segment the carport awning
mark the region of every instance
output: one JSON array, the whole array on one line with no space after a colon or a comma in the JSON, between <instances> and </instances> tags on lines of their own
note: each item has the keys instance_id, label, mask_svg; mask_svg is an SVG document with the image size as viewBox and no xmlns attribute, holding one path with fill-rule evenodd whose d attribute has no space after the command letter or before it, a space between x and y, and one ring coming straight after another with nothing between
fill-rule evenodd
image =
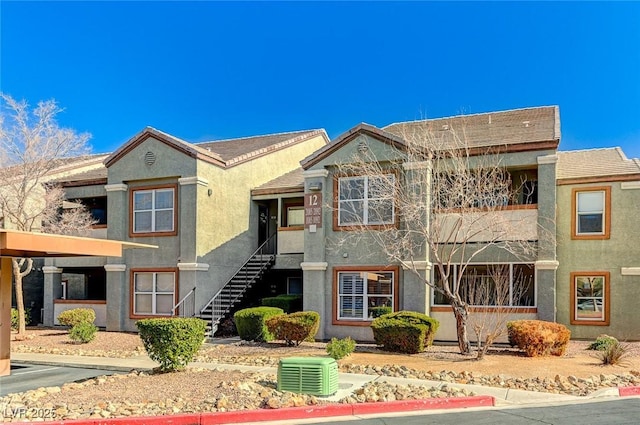
<instances>
[{"instance_id":1,"label":"carport awning","mask_svg":"<svg viewBox=\"0 0 640 425\"><path fill-rule=\"evenodd\" d=\"M0 257L61 257L84 256L102 256L121 257L123 249L132 248L157 248L157 246L145 244L99 239L67 236L38 233L24 232L4 229L0 229Z\"/></svg>"}]
</instances>

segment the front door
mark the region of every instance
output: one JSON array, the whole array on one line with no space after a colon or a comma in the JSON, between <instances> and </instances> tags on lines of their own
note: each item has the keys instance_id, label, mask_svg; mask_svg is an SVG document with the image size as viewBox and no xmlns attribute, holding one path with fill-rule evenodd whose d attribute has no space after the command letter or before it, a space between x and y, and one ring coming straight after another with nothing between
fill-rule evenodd
<instances>
[{"instance_id":1,"label":"front door","mask_svg":"<svg viewBox=\"0 0 640 425\"><path fill-rule=\"evenodd\" d=\"M269 235L269 221L270 219L269 214L269 210L268 206L264 205L258 205L259 210L258 219L259 217L258 229L258 246L260 246L268 239Z\"/></svg>"}]
</instances>

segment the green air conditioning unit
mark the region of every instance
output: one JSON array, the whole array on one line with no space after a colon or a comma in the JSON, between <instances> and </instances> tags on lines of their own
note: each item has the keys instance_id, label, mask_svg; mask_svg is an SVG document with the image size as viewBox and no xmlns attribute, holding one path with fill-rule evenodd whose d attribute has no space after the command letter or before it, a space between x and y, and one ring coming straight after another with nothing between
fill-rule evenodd
<instances>
[{"instance_id":1,"label":"green air conditioning unit","mask_svg":"<svg viewBox=\"0 0 640 425\"><path fill-rule=\"evenodd\" d=\"M277 390L283 391L320 396L328 396L334 394L338 389L338 366L336 362L333 358L315 357L290 357L279 360L277 383Z\"/></svg>"}]
</instances>

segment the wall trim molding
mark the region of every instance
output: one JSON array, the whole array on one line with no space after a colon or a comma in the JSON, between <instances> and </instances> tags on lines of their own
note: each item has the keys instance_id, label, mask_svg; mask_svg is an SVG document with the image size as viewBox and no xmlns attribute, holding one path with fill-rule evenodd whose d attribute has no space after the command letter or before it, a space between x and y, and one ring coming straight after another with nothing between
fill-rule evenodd
<instances>
[{"instance_id":1,"label":"wall trim molding","mask_svg":"<svg viewBox=\"0 0 640 425\"><path fill-rule=\"evenodd\" d=\"M108 192L114 192L121 191L126 192L129 186L123 183L117 183L115 184L108 184L104 186L105 190Z\"/></svg>"},{"instance_id":2,"label":"wall trim molding","mask_svg":"<svg viewBox=\"0 0 640 425\"><path fill-rule=\"evenodd\" d=\"M206 179L198 176L192 176L188 177L183 177L178 179L178 183L182 186L187 185L194 185L194 184L207 187L209 183L210 182Z\"/></svg>"},{"instance_id":3,"label":"wall trim molding","mask_svg":"<svg viewBox=\"0 0 640 425\"><path fill-rule=\"evenodd\" d=\"M326 262L302 262L300 265L302 270L305 271L324 271L328 268L328 263Z\"/></svg>"},{"instance_id":4,"label":"wall trim molding","mask_svg":"<svg viewBox=\"0 0 640 425\"><path fill-rule=\"evenodd\" d=\"M329 175L329 171L325 169L313 169L311 170L307 170L303 171L303 176L306 178L313 178L320 177L325 178Z\"/></svg>"},{"instance_id":5,"label":"wall trim molding","mask_svg":"<svg viewBox=\"0 0 640 425\"><path fill-rule=\"evenodd\" d=\"M208 271L210 266L209 264L203 263L179 263L178 262L177 267L180 271Z\"/></svg>"},{"instance_id":6,"label":"wall trim molding","mask_svg":"<svg viewBox=\"0 0 640 425\"><path fill-rule=\"evenodd\" d=\"M535 266L537 270L557 270L559 266L559 262L556 260L539 260L535 262Z\"/></svg>"},{"instance_id":7,"label":"wall trim molding","mask_svg":"<svg viewBox=\"0 0 640 425\"><path fill-rule=\"evenodd\" d=\"M626 276L640 276L640 267L622 267L621 270L621 275Z\"/></svg>"},{"instance_id":8,"label":"wall trim molding","mask_svg":"<svg viewBox=\"0 0 640 425\"><path fill-rule=\"evenodd\" d=\"M104 264L104 269L108 272L122 272L126 271L126 265L124 264L106 264L105 266Z\"/></svg>"},{"instance_id":9,"label":"wall trim molding","mask_svg":"<svg viewBox=\"0 0 640 425\"><path fill-rule=\"evenodd\" d=\"M417 161L413 162L406 162L402 164L403 169L407 170L411 170L428 169L431 165L432 164L428 161Z\"/></svg>"},{"instance_id":10,"label":"wall trim molding","mask_svg":"<svg viewBox=\"0 0 640 425\"><path fill-rule=\"evenodd\" d=\"M43 266L42 268L42 272L45 274L62 273L64 269L53 266Z\"/></svg>"},{"instance_id":11,"label":"wall trim molding","mask_svg":"<svg viewBox=\"0 0 640 425\"><path fill-rule=\"evenodd\" d=\"M640 189L640 181L630 181L628 182L621 182L621 188L622 190L635 189Z\"/></svg>"},{"instance_id":12,"label":"wall trim molding","mask_svg":"<svg viewBox=\"0 0 640 425\"><path fill-rule=\"evenodd\" d=\"M428 261L410 261L408 262L402 262L401 264L403 269L406 270L425 270L429 271L432 269L433 263L432 263Z\"/></svg>"},{"instance_id":13,"label":"wall trim molding","mask_svg":"<svg viewBox=\"0 0 640 425\"><path fill-rule=\"evenodd\" d=\"M557 163L558 159L558 158L557 154L552 154L550 155L538 156L537 159L538 164L553 164Z\"/></svg>"}]
</instances>

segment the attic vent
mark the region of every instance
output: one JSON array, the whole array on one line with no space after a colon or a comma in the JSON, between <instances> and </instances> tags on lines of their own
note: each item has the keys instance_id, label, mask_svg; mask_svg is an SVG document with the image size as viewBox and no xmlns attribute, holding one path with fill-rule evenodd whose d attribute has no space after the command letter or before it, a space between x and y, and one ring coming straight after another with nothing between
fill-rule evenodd
<instances>
[{"instance_id":1,"label":"attic vent","mask_svg":"<svg viewBox=\"0 0 640 425\"><path fill-rule=\"evenodd\" d=\"M149 151L145 154L144 159L146 165L150 166L154 164L156 160L156 156L155 153Z\"/></svg>"},{"instance_id":2,"label":"attic vent","mask_svg":"<svg viewBox=\"0 0 640 425\"><path fill-rule=\"evenodd\" d=\"M524 125L524 127L529 127L530 121L524 121L522 122Z\"/></svg>"},{"instance_id":3,"label":"attic vent","mask_svg":"<svg viewBox=\"0 0 640 425\"><path fill-rule=\"evenodd\" d=\"M449 130L449 126L450 125L446 124L442 126L442 129L445 130Z\"/></svg>"},{"instance_id":4,"label":"attic vent","mask_svg":"<svg viewBox=\"0 0 640 425\"><path fill-rule=\"evenodd\" d=\"M366 142L364 141L360 141L358 144L358 150L360 153L364 153L368 151L369 148Z\"/></svg>"}]
</instances>

